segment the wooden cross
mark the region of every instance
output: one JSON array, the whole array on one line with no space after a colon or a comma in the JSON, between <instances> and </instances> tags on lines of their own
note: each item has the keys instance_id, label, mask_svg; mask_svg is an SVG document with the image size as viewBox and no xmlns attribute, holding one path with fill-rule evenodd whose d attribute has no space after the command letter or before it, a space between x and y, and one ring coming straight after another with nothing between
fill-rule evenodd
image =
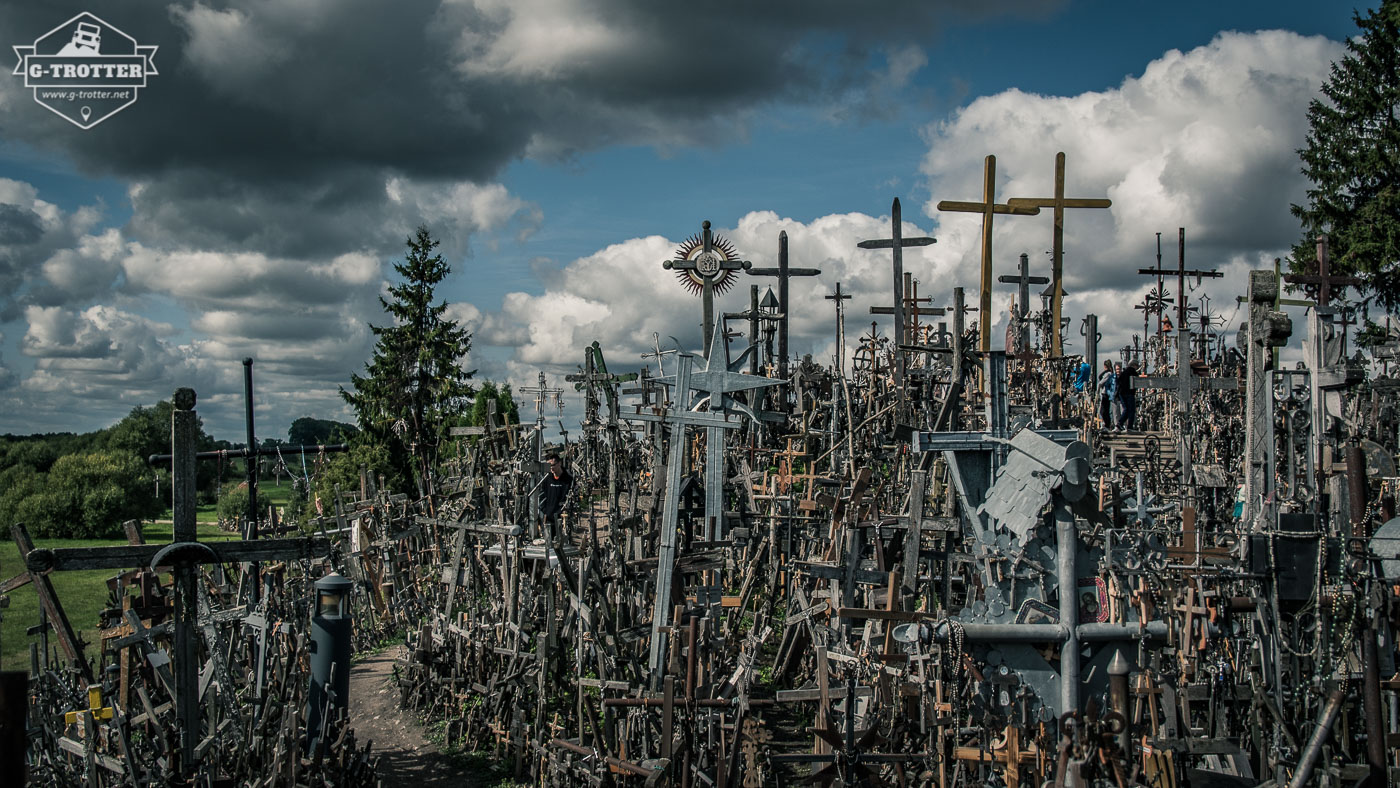
<instances>
[{"instance_id":1,"label":"wooden cross","mask_svg":"<svg viewBox=\"0 0 1400 788\"><path fill-rule=\"evenodd\" d=\"M1019 307L1013 310L1012 316L1018 327L1019 342L1023 352L1030 353L1030 328L1028 318L1030 293L1029 288L1031 284L1045 284L1051 282L1049 278L1038 276L1030 276L1028 270L1028 257L1027 253L1021 253L1018 276L1002 275L996 280L1003 283L1014 283L1019 285Z\"/></svg>"},{"instance_id":2,"label":"wooden cross","mask_svg":"<svg viewBox=\"0 0 1400 788\"><path fill-rule=\"evenodd\" d=\"M1318 307L1325 308L1330 305L1333 287L1359 286L1364 283L1363 279L1356 277L1333 275L1329 273L1328 235L1320 234L1317 239L1317 274L1289 274L1282 277L1285 282L1316 289L1315 299Z\"/></svg>"},{"instance_id":3,"label":"wooden cross","mask_svg":"<svg viewBox=\"0 0 1400 788\"><path fill-rule=\"evenodd\" d=\"M714 329L714 294L716 282L729 271L750 269L753 264L748 261L728 259L728 255L715 245L709 220L702 221L701 243L695 250L692 257L663 261L663 269L692 272L700 278L703 314L703 346L708 354Z\"/></svg>"},{"instance_id":4,"label":"wooden cross","mask_svg":"<svg viewBox=\"0 0 1400 788\"><path fill-rule=\"evenodd\" d=\"M34 549L27 553L26 564L31 572L128 568L134 566L173 567L176 581L175 628L175 698L181 734L180 771L191 775L197 765L194 751L201 734L201 710L198 690L200 668L195 640L198 623L198 565L208 563L259 561L296 558L306 560L329 553L329 541L320 537L231 542L213 544L198 541L196 521L196 444L199 422L194 409L196 395L192 389L177 389L172 399L172 482L173 540L171 544L80 548Z\"/></svg>"},{"instance_id":5,"label":"wooden cross","mask_svg":"<svg viewBox=\"0 0 1400 788\"><path fill-rule=\"evenodd\" d=\"M919 298L917 290L917 283L909 272L903 272L904 289L909 295L904 298L902 312L906 319L904 333L906 343L911 341L910 335L913 335L912 342L918 342L919 316L942 316L947 313L944 307L921 307L920 304L931 304L932 298ZM891 307L871 306L869 314L882 315L897 315L895 308Z\"/></svg>"},{"instance_id":6,"label":"wooden cross","mask_svg":"<svg viewBox=\"0 0 1400 788\"><path fill-rule=\"evenodd\" d=\"M810 268L789 268L788 237L786 231L781 231L779 237L778 264L777 268L748 268L747 273L753 276L773 276L778 278L778 312L783 314L778 326L778 356L779 378L786 380L788 376L788 315L792 314L789 293L789 281L791 277L820 276L820 269Z\"/></svg>"},{"instance_id":7,"label":"wooden cross","mask_svg":"<svg viewBox=\"0 0 1400 788\"><path fill-rule=\"evenodd\" d=\"M1052 267L1053 290L1051 304L1053 333L1051 353L1055 358L1062 355L1061 339L1059 333L1063 295L1063 241L1064 211L1068 208L1111 208L1111 199L1069 198L1064 197L1066 154L1059 151L1056 155L1054 182L1054 196L1049 198L1010 198L1007 204L1016 207L1053 208Z\"/></svg>"},{"instance_id":8,"label":"wooden cross","mask_svg":"<svg viewBox=\"0 0 1400 788\"><path fill-rule=\"evenodd\" d=\"M893 303L894 337L896 349L905 343L903 310L905 302L903 290L904 282L902 251L904 247L926 246L935 243L937 239L930 237L902 238L902 213L899 199L895 198L892 203L891 216L891 237L887 239L866 240L858 243L858 247L864 249L892 249L894 293ZM905 395L903 390L904 372L904 362L902 354L896 352L896 382L899 387L902 405Z\"/></svg>"},{"instance_id":9,"label":"wooden cross","mask_svg":"<svg viewBox=\"0 0 1400 788\"><path fill-rule=\"evenodd\" d=\"M825 300L831 300L835 302L837 317L837 367L838 377L844 380L844 352L845 330L845 311L843 301L853 298L848 294L843 294L841 290L841 283L837 282L834 294L825 295Z\"/></svg>"},{"instance_id":10,"label":"wooden cross","mask_svg":"<svg viewBox=\"0 0 1400 788\"><path fill-rule=\"evenodd\" d=\"M980 213L983 219L982 228L979 333L980 350L984 353L990 351L991 285L992 281L992 242L993 218L995 214L1026 215L1039 215L1039 207L995 203L995 156L988 154L984 163L984 196L982 202L958 201L940 201L937 205L938 210L945 211Z\"/></svg>"}]
</instances>

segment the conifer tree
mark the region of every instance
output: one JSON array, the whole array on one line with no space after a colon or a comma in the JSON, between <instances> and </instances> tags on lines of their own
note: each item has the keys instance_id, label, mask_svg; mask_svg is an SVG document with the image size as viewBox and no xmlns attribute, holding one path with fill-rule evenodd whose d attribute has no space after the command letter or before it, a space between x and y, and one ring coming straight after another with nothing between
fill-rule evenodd
<instances>
[{"instance_id":1,"label":"conifer tree","mask_svg":"<svg viewBox=\"0 0 1400 788\"><path fill-rule=\"evenodd\" d=\"M1354 275L1367 280L1365 290L1389 313L1400 307L1400 0L1383 0L1379 8L1353 17L1361 33L1346 43L1348 54L1332 66L1329 78L1320 88L1325 100L1315 99L1309 105L1307 147L1299 151L1303 164L1302 172L1312 183L1306 205L1292 205L1292 213L1301 220L1303 236L1293 249L1291 268L1300 273L1316 271L1316 236L1325 232L1329 237L1330 271Z\"/></svg>"},{"instance_id":2,"label":"conifer tree","mask_svg":"<svg viewBox=\"0 0 1400 788\"><path fill-rule=\"evenodd\" d=\"M446 316L446 302L435 302L435 287L445 279L451 268L435 250L439 244L422 225L407 242L408 251L403 261L393 265L403 281L388 288L388 298L380 297L380 303L393 321L387 326L370 326L377 339L372 359L367 363L365 376L351 374L353 393L341 388L341 395L354 409L365 439L388 450L392 469L405 483L411 475L424 480L437 461L437 451L447 424L470 407L474 393L468 381L472 373L463 369L462 362L470 348L470 333Z\"/></svg>"}]
</instances>

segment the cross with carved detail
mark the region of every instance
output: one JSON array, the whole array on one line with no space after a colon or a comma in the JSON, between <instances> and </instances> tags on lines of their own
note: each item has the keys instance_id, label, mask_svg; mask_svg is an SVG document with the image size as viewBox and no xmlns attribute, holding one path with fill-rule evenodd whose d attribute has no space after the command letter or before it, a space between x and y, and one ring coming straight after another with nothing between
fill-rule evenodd
<instances>
[{"instance_id":1,"label":"cross with carved detail","mask_svg":"<svg viewBox=\"0 0 1400 788\"><path fill-rule=\"evenodd\" d=\"M716 249L711 230L711 223L706 219L702 224L702 242L699 253L692 259L682 260L669 260L662 262L665 270L692 271L701 279L703 318L703 336L705 353L708 354L714 329L714 293L716 281L727 271L749 269L752 264L748 261L727 259L727 255Z\"/></svg>"}]
</instances>

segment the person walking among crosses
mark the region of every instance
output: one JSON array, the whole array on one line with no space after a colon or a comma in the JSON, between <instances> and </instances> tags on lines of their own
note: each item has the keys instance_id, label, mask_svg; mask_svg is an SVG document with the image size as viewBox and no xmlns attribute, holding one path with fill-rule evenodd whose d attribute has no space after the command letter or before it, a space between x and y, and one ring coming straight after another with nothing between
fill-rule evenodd
<instances>
[{"instance_id":1,"label":"person walking among crosses","mask_svg":"<svg viewBox=\"0 0 1400 788\"><path fill-rule=\"evenodd\" d=\"M573 485L573 477L564 467L560 455L556 452L551 452L547 457L549 470L542 483L539 511L542 537L549 538L553 536L560 521L560 516L566 507Z\"/></svg>"}]
</instances>

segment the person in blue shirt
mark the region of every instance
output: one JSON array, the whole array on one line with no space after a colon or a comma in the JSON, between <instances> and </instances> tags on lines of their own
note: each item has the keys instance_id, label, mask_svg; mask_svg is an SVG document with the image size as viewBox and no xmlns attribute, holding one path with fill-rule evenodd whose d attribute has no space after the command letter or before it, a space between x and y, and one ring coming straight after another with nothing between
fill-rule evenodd
<instances>
[{"instance_id":1,"label":"person in blue shirt","mask_svg":"<svg viewBox=\"0 0 1400 788\"><path fill-rule=\"evenodd\" d=\"M1097 385L1099 405L1099 415L1101 419L1101 429L1112 431L1115 426L1115 420L1114 405L1117 400L1117 377L1111 360L1105 360L1103 370L1099 375Z\"/></svg>"}]
</instances>

